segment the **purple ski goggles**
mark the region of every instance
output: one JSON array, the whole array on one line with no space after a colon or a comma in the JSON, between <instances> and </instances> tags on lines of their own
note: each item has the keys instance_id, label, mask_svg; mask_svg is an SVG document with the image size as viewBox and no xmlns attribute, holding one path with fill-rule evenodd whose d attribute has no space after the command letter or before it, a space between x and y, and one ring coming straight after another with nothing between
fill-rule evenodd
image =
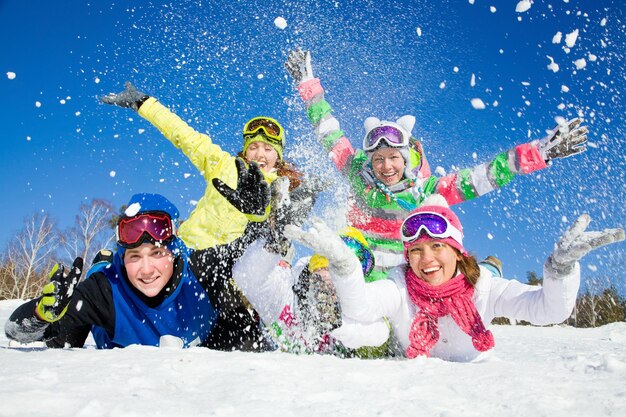
<instances>
[{"instance_id":1,"label":"purple ski goggles","mask_svg":"<svg viewBox=\"0 0 626 417\"><path fill-rule=\"evenodd\" d=\"M401 229L402 241L408 243L412 242L418 239L421 234L425 231L431 237L440 239L451 238L462 246L462 242L463 236L460 230L455 227L443 216L434 212L419 212L408 217L403 223Z\"/></svg>"},{"instance_id":2,"label":"purple ski goggles","mask_svg":"<svg viewBox=\"0 0 626 417\"><path fill-rule=\"evenodd\" d=\"M378 147L383 139L387 144L388 146L397 148L400 147L406 147L409 143L409 136L404 133L401 129L391 125L385 125L376 127L367 133L363 142L363 151L370 151Z\"/></svg>"}]
</instances>

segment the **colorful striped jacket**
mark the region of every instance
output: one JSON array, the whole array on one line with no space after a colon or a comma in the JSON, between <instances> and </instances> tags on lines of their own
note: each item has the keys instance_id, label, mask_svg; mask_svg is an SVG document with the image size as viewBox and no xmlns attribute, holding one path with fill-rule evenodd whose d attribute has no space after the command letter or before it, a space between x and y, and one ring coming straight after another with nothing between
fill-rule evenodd
<instances>
[{"instance_id":1,"label":"colorful striped jacket","mask_svg":"<svg viewBox=\"0 0 626 417\"><path fill-rule=\"evenodd\" d=\"M441 194L451 206L485 194L509 183L516 175L525 174L547 167L534 143L522 144L499 154L491 161L441 177L431 176L429 172L414 179L404 179L399 183L385 190L375 180L366 153L362 150L355 150L341 129L338 121L332 114L332 108L324 97L324 91L318 78L303 81L298 87L300 95L304 102L309 120L314 126L316 135L335 165L350 183L354 196L348 215L349 224L361 230L375 255L376 268L368 277L368 282L386 278L389 269L405 262L403 252L403 246L400 240L400 226L408 211L420 204L426 196L436 193Z\"/></svg>"}]
</instances>

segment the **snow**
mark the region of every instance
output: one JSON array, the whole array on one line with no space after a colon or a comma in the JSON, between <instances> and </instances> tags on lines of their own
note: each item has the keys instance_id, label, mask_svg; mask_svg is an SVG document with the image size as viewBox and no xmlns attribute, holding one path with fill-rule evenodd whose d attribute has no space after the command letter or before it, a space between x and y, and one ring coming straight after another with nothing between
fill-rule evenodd
<instances>
[{"instance_id":1,"label":"snow","mask_svg":"<svg viewBox=\"0 0 626 417\"><path fill-rule=\"evenodd\" d=\"M274 25L279 29L283 30L287 27L287 23L285 19L282 17L276 17L274 21Z\"/></svg>"},{"instance_id":2,"label":"snow","mask_svg":"<svg viewBox=\"0 0 626 417\"><path fill-rule=\"evenodd\" d=\"M574 63L577 69L581 69L585 67L586 67L586 60L583 58L579 58L581 59L577 59Z\"/></svg>"},{"instance_id":3,"label":"snow","mask_svg":"<svg viewBox=\"0 0 626 417\"><path fill-rule=\"evenodd\" d=\"M575 44L578 38L579 32L579 31L580 30L576 29L570 33L566 35L565 40L567 47L572 48Z\"/></svg>"},{"instance_id":4,"label":"snow","mask_svg":"<svg viewBox=\"0 0 626 417\"><path fill-rule=\"evenodd\" d=\"M125 213L125 214L127 217L131 217L137 214L141 208L141 205L137 202L131 204L126 208Z\"/></svg>"},{"instance_id":5,"label":"snow","mask_svg":"<svg viewBox=\"0 0 626 417\"><path fill-rule=\"evenodd\" d=\"M486 106L485 105L483 101L479 98L472 98L471 100L471 104L474 109L480 110L485 109Z\"/></svg>"},{"instance_id":6,"label":"snow","mask_svg":"<svg viewBox=\"0 0 626 417\"><path fill-rule=\"evenodd\" d=\"M623 382L626 378L626 323L616 323L594 329L563 327L493 326L496 346L490 358L483 362L464 364L424 358L413 360L373 360L343 359L327 356L297 356L279 352L263 353L219 352L201 348L182 350L175 347L156 348L141 346L101 351L93 348L57 350L36 348L10 349L4 333L0 334L0 366L3 370L0 380L0 416L40 416L45 405L45 415L82 416L192 416L205 415L226 416L253 415L258 417L279 415L318 416L322 415L387 416L407 415L468 416L512 416L545 415L556 417L623 415L626 410L626 397ZM0 301L0 320L3 324L21 300Z\"/></svg>"},{"instance_id":7,"label":"snow","mask_svg":"<svg viewBox=\"0 0 626 417\"><path fill-rule=\"evenodd\" d=\"M559 66L550 55L546 57L550 60L550 64L547 65L547 68L555 73L559 71Z\"/></svg>"},{"instance_id":8,"label":"snow","mask_svg":"<svg viewBox=\"0 0 626 417\"><path fill-rule=\"evenodd\" d=\"M517 3L515 11L519 13L522 13L527 11L531 8L532 4L530 1L531 0L522 0Z\"/></svg>"}]
</instances>

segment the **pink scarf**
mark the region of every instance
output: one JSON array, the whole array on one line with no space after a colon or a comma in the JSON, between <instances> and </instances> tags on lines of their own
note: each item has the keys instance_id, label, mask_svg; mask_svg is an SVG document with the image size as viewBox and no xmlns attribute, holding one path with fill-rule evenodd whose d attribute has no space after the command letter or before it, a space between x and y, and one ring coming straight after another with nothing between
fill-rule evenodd
<instances>
[{"instance_id":1,"label":"pink scarf","mask_svg":"<svg viewBox=\"0 0 626 417\"><path fill-rule=\"evenodd\" d=\"M409 295L412 301L419 309L412 323L409 335L410 344L406 351L407 357L412 359L419 355L430 356L430 352L439 339L439 332L437 326L438 318L449 314L461 329L472 338L473 345L479 351L486 351L494 347L495 343L492 333L486 329L472 299L474 289L472 285L467 282L463 274L458 275L442 285L438 286L432 286L417 277L412 269L408 268L405 276Z\"/></svg>"}]
</instances>

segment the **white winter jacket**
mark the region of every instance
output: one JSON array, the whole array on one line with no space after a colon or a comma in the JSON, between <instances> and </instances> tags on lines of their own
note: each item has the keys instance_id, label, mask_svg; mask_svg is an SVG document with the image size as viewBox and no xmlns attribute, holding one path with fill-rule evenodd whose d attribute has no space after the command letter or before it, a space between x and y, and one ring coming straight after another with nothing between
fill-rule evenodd
<instances>
[{"instance_id":1,"label":"white winter jacket","mask_svg":"<svg viewBox=\"0 0 626 417\"><path fill-rule=\"evenodd\" d=\"M309 261L310 257L300 258L293 268L285 267L278 265L281 257L265 250L265 240L257 240L251 244L233 268L233 278L248 300L259 314L263 322L267 325L280 321L280 317L287 307L293 313L297 314L297 304L296 297L293 291L293 286L302 271ZM380 346L386 341L389 335L387 323L382 319L361 321L355 320L342 314L342 329L346 332L352 334L369 334L368 340L372 343L364 344L368 346ZM353 278L339 275L331 269L333 281L345 282ZM364 283L361 270L359 267L360 279Z\"/></svg>"},{"instance_id":2,"label":"white winter jacket","mask_svg":"<svg viewBox=\"0 0 626 417\"><path fill-rule=\"evenodd\" d=\"M559 323L567 319L573 310L580 283L580 268L578 262L569 275L558 277L552 276L549 271L544 269L544 278L542 287L523 284L517 281L494 277L487 269L480 267L481 274L474 291L473 301L487 329L494 317L505 317L528 321L536 325L545 325ZM342 309L342 314L358 322L367 323L379 321L384 316L390 320L394 334L405 351L408 346L410 327L418 307L410 300L406 286L405 277L406 266L401 266L391 271L388 279L365 284L359 269L343 280L336 280L335 285ZM431 356L452 361L471 361L480 359L481 353L473 347L470 336L463 332L449 315L438 319L439 339L431 351ZM380 331L381 327L366 327L357 333L347 328L339 328L332 332L333 336L340 340L347 346L353 348L369 345L384 338L383 334L375 334L374 330Z\"/></svg>"}]
</instances>

